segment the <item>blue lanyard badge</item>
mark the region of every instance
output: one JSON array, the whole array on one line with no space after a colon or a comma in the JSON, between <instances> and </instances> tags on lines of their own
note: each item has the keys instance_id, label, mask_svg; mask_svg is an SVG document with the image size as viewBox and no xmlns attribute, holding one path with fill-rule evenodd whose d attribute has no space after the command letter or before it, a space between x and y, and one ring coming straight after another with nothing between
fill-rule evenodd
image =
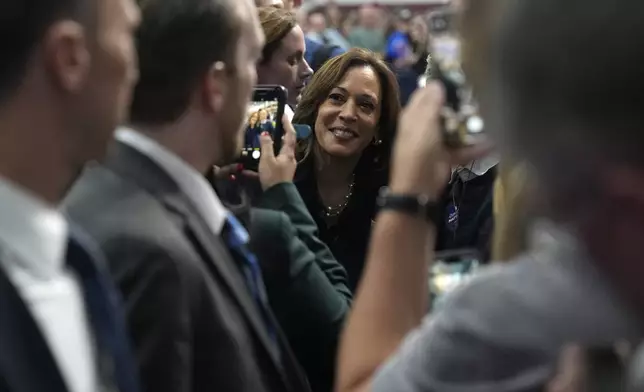
<instances>
[{"instance_id":1,"label":"blue lanyard badge","mask_svg":"<svg viewBox=\"0 0 644 392\"><path fill-rule=\"evenodd\" d=\"M457 230L459 221L459 210L457 206L453 203L449 203L448 207L447 208L446 221L446 225L449 230L454 232Z\"/></svg>"}]
</instances>

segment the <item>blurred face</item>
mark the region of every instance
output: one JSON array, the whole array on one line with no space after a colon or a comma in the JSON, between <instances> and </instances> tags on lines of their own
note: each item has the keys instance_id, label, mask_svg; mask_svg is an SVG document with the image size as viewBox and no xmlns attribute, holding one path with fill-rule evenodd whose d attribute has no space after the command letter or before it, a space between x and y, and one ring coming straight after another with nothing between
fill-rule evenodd
<instances>
[{"instance_id":1,"label":"blurred face","mask_svg":"<svg viewBox=\"0 0 644 392\"><path fill-rule=\"evenodd\" d=\"M264 110L260 110L259 113L259 121L262 122L266 121L268 117L268 115L266 111Z\"/></svg>"},{"instance_id":2,"label":"blurred face","mask_svg":"<svg viewBox=\"0 0 644 392\"><path fill-rule=\"evenodd\" d=\"M304 33L300 27L296 26L283 38L279 47L273 54L270 60L265 64L260 64L257 68L259 84L265 84L280 85L286 88L288 95L288 102L291 106L295 106L299 100L302 91L313 72L304 58L305 50L305 46Z\"/></svg>"},{"instance_id":3,"label":"blurred face","mask_svg":"<svg viewBox=\"0 0 644 392\"><path fill-rule=\"evenodd\" d=\"M249 118L249 123L252 127L253 126L257 123L258 119L258 117L257 113L252 113Z\"/></svg>"},{"instance_id":4,"label":"blurred face","mask_svg":"<svg viewBox=\"0 0 644 392\"><path fill-rule=\"evenodd\" d=\"M85 92L78 97L81 104L87 107L78 117L85 123L80 127L77 140L82 141L74 147L83 159L102 159L116 127L124 122L128 113L132 90L138 78L138 67L133 35L140 19L139 9L133 0L99 0L98 5L98 13L96 37L97 44L92 56L88 83Z\"/></svg>"},{"instance_id":5,"label":"blurred face","mask_svg":"<svg viewBox=\"0 0 644 392\"><path fill-rule=\"evenodd\" d=\"M317 33L323 33L327 28L326 24L326 20L325 16L320 13L316 13L309 16L308 23L308 27L310 32Z\"/></svg>"},{"instance_id":6,"label":"blurred face","mask_svg":"<svg viewBox=\"0 0 644 392\"><path fill-rule=\"evenodd\" d=\"M328 4L326 10L332 24L337 27L337 26L340 22L342 18L342 14L338 6L334 4Z\"/></svg>"},{"instance_id":7,"label":"blurred face","mask_svg":"<svg viewBox=\"0 0 644 392\"><path fill-rule=\"evenodd\" d=\"M411 38L416 42L426 42L429 34L427 25L424 20L422 16L417 16L412 19L410 31Z\"/></svg>"},{"instance_id":8,"label":"blurred face","mask_svg":"<svg viewBox=\"0 0 644 392\"><path fill-rule=\"evenodd\" d=\"M240 153L243 146L245 129L245 121L247 109L252 97L252 92L257 80L256 64L261 55L261 49L264 43L264 37L255 7L251 0L238 0L233 3L238 8L236 13L239 17L242 28L233 64L227 71L224 92L218 99L222 102L214 116L218 119L218 128L220 161L213 164L223 165L233 163Z\"/></svg>"},{"instance_id":9,"label":"blurred face","mask_svg":"<svg viewBox=\"0 0 644 392\"><path fill-rule=\"evenodd\" d=\"M360 66L349 69L338 85L331 90L319 108L315 124L315 135L320 148L331 156L347 158L352 157L359 157L366 147L378 137L377 126L380 118L381 108L381 88L377 74L371 66Z\"/></svg>"},{"instance_id":10,"label":"blurred face","mask_svg":"<svg viewBox=\"0 0 644 392\"><path fill-rule=\"evenodd\" d=\"M360 24L364 27L370 29L379 28L381 23L379 10L373 7L368 6L360 9L360 13L359 16L360 20Z\"/></svg>"}]
</instances>

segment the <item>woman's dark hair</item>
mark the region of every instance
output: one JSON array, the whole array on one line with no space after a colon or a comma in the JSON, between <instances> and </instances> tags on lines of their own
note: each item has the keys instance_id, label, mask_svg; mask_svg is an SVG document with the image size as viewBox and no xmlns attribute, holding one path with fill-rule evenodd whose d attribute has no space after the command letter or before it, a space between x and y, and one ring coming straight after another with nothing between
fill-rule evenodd
<instances>
[{"instance_id":1,"label":"woman's dark hair","mask_svg":"<svg viewBox=\"0 0 644 392\"><path fill-rule=\"evenodd\" d=\"M270 62L273 54L280 46L282 40L291 30L297 26L297 19L295 13L285 9L272 6L258 8L260 22L266 38L266 42L262 52L262 65Z\"/></svg>"},{"instance_id":2,"label":"woman's dark hair","mask_svg":"<svg viewBox=\"0 0 644 392\"><path fill-rule=\"evenodd\" d=\"M377 73L380 84L380 98L381 112L378 124L378 132L379 144L370 144L363 152L360 160L356 169L356 174L387 168L389 163L389 158L401 108L399 88L396 78L387 65L372 52L364 49L354 48L347 52L328 60L314 75L311 81L305 90L295 112L292 122L296 124L307 124L314 130L308 138L299 142L297 152L299 160L306 160L317 142L314 128L318 113L318 109L326 100L331 90L339 84L350 69L365 66L371 67Z\"/></svg>"}]
</instances>

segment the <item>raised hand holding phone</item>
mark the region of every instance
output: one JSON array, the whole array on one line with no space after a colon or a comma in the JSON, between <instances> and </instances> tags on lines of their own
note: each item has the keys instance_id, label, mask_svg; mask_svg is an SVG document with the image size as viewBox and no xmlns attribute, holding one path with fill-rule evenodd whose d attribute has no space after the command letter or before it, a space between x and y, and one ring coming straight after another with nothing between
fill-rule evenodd
<instances>
[{"instance_id":1,"label":"raised hand holding phone","mask_svg":"<svg viewBox=\"0 0 644 392\"><path fill-rule=\"evenodd\" d=\"M400 118L392 159L392 172L390 188L394 193L424 195L437 200L447 183L453 166L466 163L484 156L490 151L490 145L486 143L462 148L446 148L444 141L444 135L441 130L440 121L444 100L444 90L438 82L431 82L426 87L415 92Z\"/></svg>"},{"instance_id":2,"label":"raised hand holding phone","mask_svg":"<svg viewBox=\"0 0 644 392\"><path fill-rule=\"evenodd\" d=\"M274 150L274 142L269 133L263 133L260 137L261 149L261 153L258 170L259 179L263 189L266 190L275 185L286 182L292 182L294 177L297 166L297 161L295 156L296 142L296 132L285 114L282 119L284 134L279 153L276 157Z\"/></svg>"}]
</instances>

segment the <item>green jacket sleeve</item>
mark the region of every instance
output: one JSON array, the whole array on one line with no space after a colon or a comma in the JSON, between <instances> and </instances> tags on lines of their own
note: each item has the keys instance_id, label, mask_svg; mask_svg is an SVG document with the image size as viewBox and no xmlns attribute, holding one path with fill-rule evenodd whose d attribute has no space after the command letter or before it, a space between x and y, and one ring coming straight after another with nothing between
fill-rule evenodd
<instances>
[{"instance_id":1,"label":"green jacket sleeve","mask_svg":"<svg viewBox=\"0 0 644 392\"><path fill-rule=\"evenodd\" d=\"M305 370L314 391L331 391L333 386L336 352L339 338L345 318L350 310L352 295L347 286L347 276L345 270L333 256L328 248L317 236L317 226L293 184L281 184L266 191L260 207L251 209L251 244L261 263L270 304L297 358Z\"/></svg>"},{"instance_id":2,"label":"green jacket sleeve","mask_svg":"<svg viewBox=\"0 0 644 392\"><path fill-rule=\"evenodd\" d=\"M335 258L327 245L318 238L318 227L293 183L281 183L270 188L264 193L257 207L285 212L296 231L297 238L314 254L314 262L324 274L340 296L344 297L349 305L352 298L351 292L347 287L347 277L346 270Z\"/></svg>"}]
</instances>

